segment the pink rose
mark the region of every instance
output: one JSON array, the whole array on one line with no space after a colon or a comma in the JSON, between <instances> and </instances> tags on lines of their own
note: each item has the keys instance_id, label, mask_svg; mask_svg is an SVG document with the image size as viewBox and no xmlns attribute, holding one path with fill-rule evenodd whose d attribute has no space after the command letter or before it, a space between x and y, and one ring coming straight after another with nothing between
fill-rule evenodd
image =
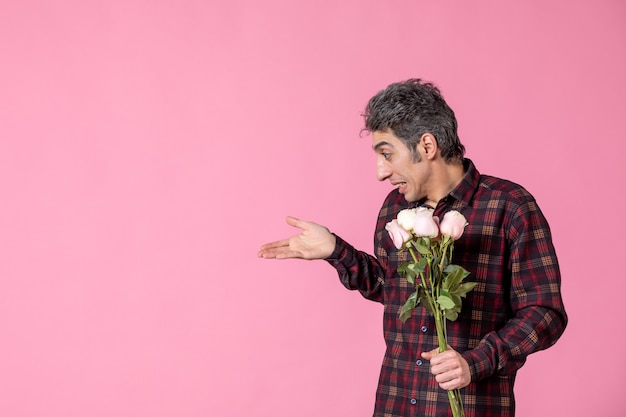
<instances>
[{"instance_id":1,"label":"pink rose","mask_svg":"<svg viewBox=\"0 0 626 417\"><path fill-rule=\"evenodd\" d=\"M386 224L385 228L388 232L393 241L394 245L397 249L401 249L404 244L405 243L410 240L411 236L410 232L409 232L401 226L396 219L394 219Z\"/></svg>"},{"instance_id":2,"label":"pink rose","mask_svg":"<svg viewBox=\"0 0 626 417\"><path fill-rule=\"evenodd\" d=\"M439 234L438 218L433 216L434 210L423 207L419 207L416 211L415 215L414 224L413 230L416 236L422 237L436 238Z\"/></svg>"},{"instance_id":3,"label":"pink rose","mask_svg":"<svg viewBox=\"0 0 626 417\"><path fill-rule=\"evenodd\" d=\"M469 224L463 215L457 211L453 210L446 213L443 218L440 225L440 230L443 235L447 235L451 237L455 240L458 240L463 234L465 227Z\"/></svg>"}]
</instances>

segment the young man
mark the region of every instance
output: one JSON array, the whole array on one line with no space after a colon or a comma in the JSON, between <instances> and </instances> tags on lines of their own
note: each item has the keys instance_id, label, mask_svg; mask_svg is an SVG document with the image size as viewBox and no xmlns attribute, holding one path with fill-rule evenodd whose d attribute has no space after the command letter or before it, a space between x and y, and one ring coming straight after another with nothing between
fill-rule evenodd
<instances>
[{"instance_id":1,"label":"young man","mask_svg":"<svg viewBox=\"0 0 626 417\"><path fill-rule=\"evenodd\" d=\"M324 259L335 267L344 286L360 292L364 297L384 304L384 334L387 347L381 370L374 413L374 417L448 416L450 407L445 390L461 389L466 417L513 417L515 409L513 386L517 370L523 365L528 355L553 345L565 330L567 319L560 292L560 273L549 227L534 198L523 187L505 180L480 174L470 159L464 158L465 150L457 135L457 124L454 114L433 84L414 79L392 84L371 98L365 111L365 129L371 132L373 148L377 155L377 176L380 181L388 180L394 187L385 200L379 214L375 236L375 256L359 251L321 225L288 217L287 223L302 230L299 234L283 240L263 245L258 253L261 258L282 258ZM452 209L461 212L469 223L462 237L455 242L454 263L462 266L470 272L471 281L478 283L465 299L458 320L448 323L447 334L451 349L438 354L434 320L422 307L418 307L411 318L404 323L399 320L399 310L413 290L396 271L403 260L384 228L403 209L417 206L430 206L439 218Z\"/></svg>"}]
</instances>

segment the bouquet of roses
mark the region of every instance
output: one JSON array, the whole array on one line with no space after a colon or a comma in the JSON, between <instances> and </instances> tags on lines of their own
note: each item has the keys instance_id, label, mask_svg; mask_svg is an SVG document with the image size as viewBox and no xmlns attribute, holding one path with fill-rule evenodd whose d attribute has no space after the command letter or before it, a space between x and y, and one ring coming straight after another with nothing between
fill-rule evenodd
<instances>
[{"instance_id":1,"label":"bouquet of roses","mask_svg":"<svg viewBox=\"0 0 626 417\"><path fill-rule=\"evenodd\" d=\"M395 247L401 251L409 251L409 261L401 264L397 272L416 288L399 312L402 323L410 318L414 309L421 304L435 319L439 350L441 353L448 348L446 328L446 320L455 321L461 310L462 300L477 283L462 282L470 273L460 266L451 263L455 240L461 237L468 223L463 215L457 211L448 211L440 222L431 209L422 207L413 209L406 209L399 212L397 218L388 223L385 228L389 232ZM447 391L454 417L464 417L462 401L459 390Z\"/></svg>"}]
</instances>

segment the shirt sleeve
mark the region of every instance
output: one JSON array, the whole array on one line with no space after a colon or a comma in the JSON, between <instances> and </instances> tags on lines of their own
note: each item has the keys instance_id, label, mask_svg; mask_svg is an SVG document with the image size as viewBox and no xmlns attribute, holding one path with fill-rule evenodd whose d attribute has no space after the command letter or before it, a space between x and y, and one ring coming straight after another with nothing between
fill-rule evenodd
<instances>
[{"instance_id":1,"label":"shirt sleeve","mask_svg":"<svg viewBox=\"0 0 626 417\"><path fill-rule=\"evenodd\" d=\"M385 278L385 270L377 258L371 255L356 249L341 238L335 234L336 240L336 245L334 251L326 260L329 263L337 270L341 282L348 290L357 290L367 299L383 303L384 299L382 290Z\"/></svg>"},{"instance_id":2,"label":"shirt sleeve","mask_svg":"<svg viewBox=\"0 0 626 417\"><path fill-rule=\"evenodd\" d=\"M516 209L509 228L507 237L510 249L510 304L513 316L501 329L487 334L476 348L461 354L468 362L473 381L477 381L495 374L506 375L512 374L524 364L529 354L552 346L562 334L567 324L567 317L560 292L561 278L557 259L548 223L534 200L529 200Z\"/></svg>"}]
</instances>

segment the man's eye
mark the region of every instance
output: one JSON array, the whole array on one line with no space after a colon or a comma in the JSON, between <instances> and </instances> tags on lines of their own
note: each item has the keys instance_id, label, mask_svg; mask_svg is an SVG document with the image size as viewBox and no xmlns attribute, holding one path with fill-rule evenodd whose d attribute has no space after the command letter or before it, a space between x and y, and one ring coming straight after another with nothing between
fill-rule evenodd
<instances>
[{"instance_id":1,"label":"man's eye","mask_svg":"<svg viewBox=\"0 0 626 417\"><path fill-rule=\"evenodd\" d=\"M386 152L381 152L381 154L387 161L390 158L391 154Z\"/></svg>"}]
</instances>

